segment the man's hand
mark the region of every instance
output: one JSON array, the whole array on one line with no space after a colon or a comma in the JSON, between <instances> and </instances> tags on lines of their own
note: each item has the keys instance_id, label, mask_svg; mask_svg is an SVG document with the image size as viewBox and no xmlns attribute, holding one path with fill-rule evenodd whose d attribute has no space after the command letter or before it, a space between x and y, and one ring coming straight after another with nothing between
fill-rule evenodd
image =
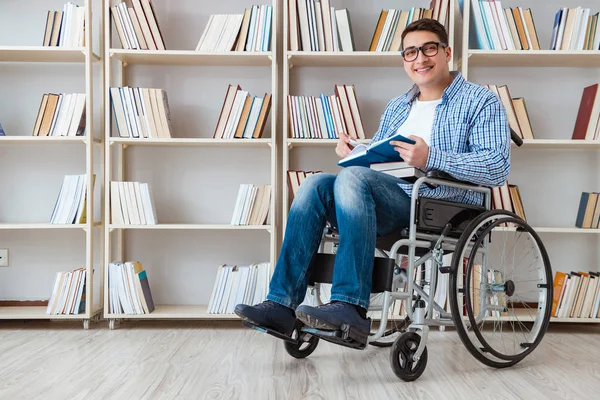
<instances>
[{"instance_id":1,"label":"man's hand","mask_svg":"<svg viewBox=\"0 0 600 400\"><path fill-rule=\"evenodd\" d=\"M351 152L353 148L350 144L351 138L350 136L343 133L340 133L338 138L337 145L335 150L337 155L341 158L345 157Z\"/></svg>"},{"instance_id":2,"label":"man's hand","mask_svg":"<svg viewBox=\"0 0 600 400\"><path fill-rule=\"evenodd\" d=\"M429 147L420 136L411 135L407 137L417 142L415 144L411 144L401 141L391 141L390 144L394 146L394 148L407 163L410 166L424 169L427 163L429 152Z\"/></svg>"}]
</instances>

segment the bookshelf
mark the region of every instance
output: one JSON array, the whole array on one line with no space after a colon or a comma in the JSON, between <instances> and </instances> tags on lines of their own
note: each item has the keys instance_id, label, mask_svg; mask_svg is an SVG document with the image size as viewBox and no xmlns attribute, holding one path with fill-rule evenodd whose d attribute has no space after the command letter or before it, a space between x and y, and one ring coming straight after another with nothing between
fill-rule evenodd
<instances>
[{"instance_id":1,"label":"bookshelf","mask_svg":"<svg viewBox=\"0 0 600 400\"><path fill-rule=\"evenodd\" d=\"M35 1L5 1L0 19L0 84L2 94L0 102L0 118L7 136L0 137L0 158L2 162L0 181L5 194L0 219L0 247L9 249L9 267L0 269L0 319L82 320L84 329L88 329L90 321L97 321L101 312L99 297L95 290L97 273L97 253L102 225L100 221L97 200L99 193L98 161L102 159L100 141L95 128L94 99L95 71L101 63L98 50L94 48L96 37L93 28L84 31L85 46L43 46L48 11L62 11L66 1ZM43 93L85 93L85 129L82 136L36 136L32 134ZM70 174L97 175L95 187L89 179L83 191L87 193L85 207L86 223L54 224L49 222L64 177ZM85 269L84 311L76 314L47 314L47 302L51 297L56 274L60 271L73 270L78 268ZM91 0L80 0L73 3L84 7L85 21L91 21L98 15Z\"/></svg>"},{"instance_id":2,"label":"bookshelf","mask_svg":"<svg viewBox=\"0 0 600 400\"><path fill-rule=\"evenodd\" d=\"M600 229L582 229L575 226L581 192L597 192L600 185L600 140L575 140L571 139L584 87L600 82L600 50L551 50L552 31L556 12L563 7L573 8L586 7L591 9L590 15L600 11L597 1L556 1L540 2L528 0L502 2L502 8L519 7L531 10L540 45L540 50L481 50L473 38L473 0L464 0L464 7L459 15L463 45L458 64L463 75L471 81L481 84L507 84L510 88L512 98L524 96L535 139L524 140L522 148L512 146L512 168L508 179L509 183L519 185L528 221L540 235L548 251L553 272L590 271L599 271L600 257L598 250ZM574 318L552 317L551 322L588 323L600 323L599 318Z\"/></svg>"},{"instance_id":3,"label":"bookshelf","mask_svg":"<svg viewBox=\"0 0 600 400\"><path fill-rule=\"evenodd\" d=\"M110 329L115 329L115 322L127 319L187 319L232 320L239 319L235 314L212 314L207 310L219 264L239 265L261 262L275 263L277 226L279 220L273 196L269 205L270 215L265 225L230 225L240 183L271 184L273 195L277 192L278 139L277 135L278 113L277 29L279 1L254 2L243 0L228 2L203 2L202 7L194 0L168 0L151 2L165 45L165 50L124 49L109 10L121 1L103 0L105 56L109 62L105 63L104 102L104 141L106 156L104 201L110 205L110 181L131 181L148 182L154 195L153 201L158 221L157 225L135 225L111 223L111 207L105 207L103 218L106 222L104 257L104 317L108 320ZM172 129L170 138L137 138L119 137L112 106L110 87L164 88L168 97ZM269 51L236 51L208 52L195 49L212 14L243 14L245 9L262 4L273 6L270 45ZM256 97L271 93L271 108L263 134L259 139L217 139L213 137L229 83L240 87ZM111 313L108 280L108 268L110 261L140 261L148 274L155 310L147 314L129 314ZM181 30L182 24L190 29Z\"/></svg>"}]
</instances>

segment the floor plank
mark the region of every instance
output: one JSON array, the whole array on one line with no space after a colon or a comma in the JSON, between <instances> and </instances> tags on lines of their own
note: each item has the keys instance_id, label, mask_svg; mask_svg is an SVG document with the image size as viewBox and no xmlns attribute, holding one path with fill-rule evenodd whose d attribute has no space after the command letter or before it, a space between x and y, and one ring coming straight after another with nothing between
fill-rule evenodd
<instances>
[{"instance_id":1,"label":"floor plank","mask_svg":"<svg viewBox=\"0 0 600 400\"><path fill-rule=\"evenodd\" d=\"M522 362L510 368L497 370L482 365L467 352L454 331L441 332L432 330L428 344L429 361L425 373L414 383L401 382L391 371L388 348L383 349L370 346L362 351L345 348L322 341L308 359L296 360L286 353L282 342L272 337L241 327L238 322L144 321L126 321L109 331L106 322L91 325L89 330L83 330L79 322L2 321L0 328L0 398L95 399L332 399L589 399L595 398L600 390L600 326L568 324L552 325L542 344Z\"/></svg>"}]
</instances>

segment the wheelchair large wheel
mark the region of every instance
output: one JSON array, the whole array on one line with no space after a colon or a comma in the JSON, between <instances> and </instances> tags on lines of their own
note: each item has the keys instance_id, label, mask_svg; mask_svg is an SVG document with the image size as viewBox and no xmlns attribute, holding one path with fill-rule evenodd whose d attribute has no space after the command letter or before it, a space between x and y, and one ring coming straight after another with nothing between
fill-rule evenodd
<instances>
[{"instance_id":1,"label":"wheelchair large wheel","mask_svg":"<svg viewBox=\"0 0 600 400\"><path fill-rule=\"evenodd\" d=\"M549 325L552 303L552 274L548 255L537 233L524 221L513 213L503 210L486 211L470 223L459 239L452 260L452 275L450 281L450 303L454 322L461 340L472 355L486 365L498 368L512 366L530 354L540 343Z\"/></svg>"}]
</instances>

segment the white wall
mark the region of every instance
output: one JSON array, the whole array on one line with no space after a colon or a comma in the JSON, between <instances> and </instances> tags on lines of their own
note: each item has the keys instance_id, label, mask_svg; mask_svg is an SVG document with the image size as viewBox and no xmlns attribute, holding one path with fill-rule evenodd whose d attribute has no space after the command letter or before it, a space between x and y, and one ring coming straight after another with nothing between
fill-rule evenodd
<instances>
[{"instance_id":1,"label":"white wall","mask_svg":"<svg viewBox=\"0 0 600 400\"><path fill-rule=\"evenodd\" d=\"M230 219L239 183L264 183L270 179L270 151L266 148L152 148L130 147L127 151L127 179L149 182L153 188L159 221L163 223L226 223ZM269 260L268 232L162 231L133 230L126 233L126 260L140 260L148 271L155 302L165 304L205 304L208 300L218 265L224 263L248 263ZM212 137L227 85L238 84L257 96L272 91L270 68L129 66L127 70L128 85L162 87L168 92L175 137ZM513 168L508 181L519 185L529 223L535 226L574 226L580 192L597 190L600 184L598 151L528 150L514 148L512 160ZM0 189L3 193L0 214L0 222L48 221L64 174L84 172L84 146L0 146ZM471 68L468 78L479 83L508 84L513 97L525 96L536 138L570 138L583 87L600 81L599 68ZM0 248L10 248L11 267L0 270L0 299L43 299L49 297L55 271L77 268L84 260L82 231L0 232ZM82 91L84 87L83 66L19 64L0 64L0 120L8 134L31 135L42 93L53 91ZM332 94L334 84L355 84L367 135L371 137L377 128L381 114L388 100L406 91L412 85L401 68L294 68L290 72L290 94L307 95ZM255 3L249 0L222 1L154 0L155 10L168 49L194 49L211 13L236 13ZM3 0L0 4L0 45L37 45L41 43L47 9L60 10L64 2L60 0L42 1ZM597 269L599 263L598 236L593 234L542 234L555 268L563 271ZM332 7L349 9L357 50L367 50L381 9L428 5L429 1L404 2L400 5L395 1L332 0ZM542 46L548 48L555 11L562 6L587 6L599 12L597 0L549 1L520 0L503 2L503 6L531 7ZM337 158L332 148L293 148L289 168L338 171ZM95 68L96 110L101 108L102 90L99 71ZM265 130L265 138L272 135L270 119ZM98 110L95 131L100 135L100 115ZM96 1L94 11L97 19L100 4ZM96 264L98 279L101 266Z\"/></svg>"}]
</instances>

